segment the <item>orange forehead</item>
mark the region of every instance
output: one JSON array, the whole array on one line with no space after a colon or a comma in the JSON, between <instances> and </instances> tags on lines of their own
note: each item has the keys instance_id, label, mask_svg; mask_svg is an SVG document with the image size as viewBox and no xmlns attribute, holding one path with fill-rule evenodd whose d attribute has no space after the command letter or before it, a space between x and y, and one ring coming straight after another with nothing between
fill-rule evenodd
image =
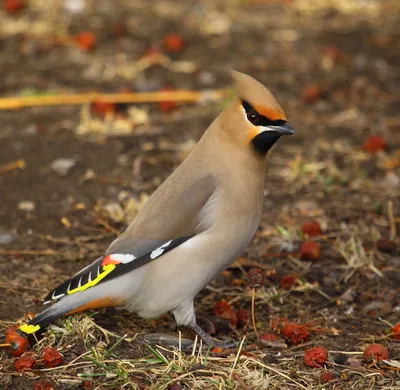
<instances>
[{"instance_id":1,"label":"orange forehead","mask_svg":"<svg viewBox=\"0 0 400 390\"><path fill-rule=\"evenodd\" d=\"M257 111L258 113L272 121L277 120L286 120L286 116L282 109L272 109L274 108L258 105L254 105L254 107Z\"/></svg>"}]
</instances>

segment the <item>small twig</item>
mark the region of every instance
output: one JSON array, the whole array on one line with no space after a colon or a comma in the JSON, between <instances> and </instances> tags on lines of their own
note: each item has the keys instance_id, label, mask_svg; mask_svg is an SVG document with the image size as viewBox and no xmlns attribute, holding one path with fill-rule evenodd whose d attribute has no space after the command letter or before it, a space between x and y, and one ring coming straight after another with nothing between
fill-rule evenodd
<instances>
[{"instance_id":1,"label":"small twig","mask_svg":"<svg viewBox=\"0 0 400 390\"><path fill-rule=\"evenodd\" d=\"M118 235L120 234L120 232L119 230L115 228L105 220L99 217L97 218L96 219L96 223L97 223L105 228L106 230L115 234Z\"/></svg>"},{"instance_id":2,"label":"small twig","mask_svg":"<svg viewBox=\"0 0 400 390\"><path fill-rule=\"evenodd\" d=\"M388 202L388 214L390 226L390 239L393 240L396 238L396 226L393 209L393 203L390 199Z\"/></svg>"},{"instance_id":3,"label":"small twig","mask_svg":"<svg viewBox=\"0 0 400 390\"><path fill-rule=\"evenodd\" d=\"M228 95L227 90L192 91L184 90L176 90L174 91L161 91L151 92L129 93L115 93L111 94L95 93L88 93L64 95L25 96L0 98L0 109L7 110L13 110L28 107L43 106L66 105L79 105L88 104L94 101L99 101L113 103L153 103L165 101L182 102L195 102L204 99L218 100L222 99Z\"/></svg>"},{"instance_id":4,"label":"small twig","mask_svg":"<svg viewBox=\"0 0 400 390\"><path fill-rule=\"evenodd\" d=\"M0 344L0 347L9 347L12 345L9 343L2 343L4 344Z\"/></svg>"},{"instance_id":5,"label":"small twig","mask_svg":"<svg viewBox=\"0 0 400 390\"><path fill-rule=\"evenodd\" d=\"M19 160L14 161L6 164L1 167L0 168L0 175L1 175L5 174L14 170L21 169L21 170L25 169L26 165L25 161L23 159L19 159Z\"/></svg>"},{"instance_id":6,"label":"small twig","mask_svg":"<svg viewBox=\"0 0 400 390\"><path fill-rule=\"evenodd\" d=\"M235 359L235 360L232 367L231 375L233 375L234 371L235 368L238 361L240 357L243 346L243 344L245 340L246 336L244 336L240 343Z\"/></svg>"},{"instance_id":7,"label":"small twig","mask_svg":"<svg viewBox=\"0 0 400 390\"><path fill-rule=\"evenodd\" d=\"M255 288L252 288L252 303L251 305L252 323L255 334L258 340L259 336L256 325L255 318Z\"/></svg>"},{"instance_id":8,"label":"small twig","mask_svg":"<svg viewBox=\"0 0 400 390\"><path fill-rule=\"evenodd\" d=\"M51 256L59 254L59 253L51 249L43 250L10 250L4 249L6 250L0 250L0 255L34 255Z\"/></svg>"},{"instance_id":9,"label":"small twig","mask_svg":"<svg viewBox=\"0 0 400 390\"><path fill-rule=\"evenodd\" d=\"M235 380L239 383L240 387L244 390L252 390L253 388L246 385L242 378L240 377L238 373L234 372L233 371L232 375Z\"/></svg>"}]
</instances>

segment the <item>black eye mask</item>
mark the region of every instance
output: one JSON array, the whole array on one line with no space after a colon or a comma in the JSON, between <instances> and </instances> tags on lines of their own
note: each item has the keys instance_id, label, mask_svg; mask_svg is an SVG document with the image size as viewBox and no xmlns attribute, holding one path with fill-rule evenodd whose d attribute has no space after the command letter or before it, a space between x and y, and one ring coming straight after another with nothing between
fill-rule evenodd
<instances>
[{"instance_id":1,"label":"black eye mask","mask_svg":"<svg viewBox=\"0 0 400 390\"><path fill-rule=\"evenodd\" d=\"M243 100L242 103L243 108L245 109L247 118L253 125L258 126L278 126L283 125L287 122L286 121L281 119L277 120L271 120L257 112L258 111L247 102Z\"/></svg>"}]
</instances>

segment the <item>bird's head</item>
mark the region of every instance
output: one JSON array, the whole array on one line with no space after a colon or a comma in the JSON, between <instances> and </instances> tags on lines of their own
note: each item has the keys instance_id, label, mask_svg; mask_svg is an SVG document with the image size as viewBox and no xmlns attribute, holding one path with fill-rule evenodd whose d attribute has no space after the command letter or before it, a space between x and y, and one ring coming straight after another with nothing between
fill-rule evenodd
<instances>
[{"instance_id":1,"label":"bird's head","mask_svg":"<svg viewBox=\"0 0 400 390\"><path fill-rule=\"evenodd\" d=\"M246 143L259 154L265 155L278 139L283 135L293 135L296 131L287 123L285 113L268 89L255 79L243 73L232 71L235 92L237 97L228 109L227 112L230 117L230 131L234 132L235 139L242 143Z\"/></svg>"}]
</instances>

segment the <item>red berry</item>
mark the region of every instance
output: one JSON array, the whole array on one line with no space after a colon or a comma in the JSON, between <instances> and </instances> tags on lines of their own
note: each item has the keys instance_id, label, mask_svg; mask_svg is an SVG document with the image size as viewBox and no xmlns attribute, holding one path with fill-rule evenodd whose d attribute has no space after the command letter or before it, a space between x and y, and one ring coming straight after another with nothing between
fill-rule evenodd
<instances>
[{"instance_id":1,"label":"red berry","mask_svg":"<svg viewBox=\"0 0 400 390\"><path fill-rule=\"evenodd\" d=\"M15 367L16 371L29 370L30 370L35 366L36 362L36 361L33 357L26 355L25 355L16 360L15 365Z\"/></svg>"},{"instance_id":2,"label":"red berry","mask_svg":"<svg viewBox=\"0 0 400 390\"><path fill-rule=\"evenodd\" d=\"M274 331L280 333L281 331L285 326L288 322L288 319L285 317L273 317L270 322L270 328Z\"/></svg>"},{"instance_id":3,"label":"red berry","mask_svg":"<svg viewBox=\"0 0 400 390\"><path fill-rule=\"evenodd\" d=\"M3 0L3 7L10 15L14 15L18 13L23 9L25 5L23 1L19 0Z\"/></svg>"},{"instance_id":4,"label":"red berry","mask_svg":"<svg viewBox=\"0 0 400 390\"><path fill-rule=\"evenodd\" d=\"M318 236L322 234L322 232L321 227L319 222L315 220L308 220L310 221L305 221L302 225L301 229L303 233L308 235L311 236Z\"/></svg>"},{"instance_id":5,"label":"red berry","mask_svg":"<svg viewBox=\"0 0 400 390\"><path fill-rule=\"evenodd\" d=\"M19 335L18 335L14 337L13 337L10 342L10 351L12 355L17 357L20 356L28 349L29 345L28 339Z\"/></svg>"},{"instance_id":6,"label":"red berry","mask_svg":"<svg viewBox=\"0 0 400 390\"><path fill-rule=\"evenodd\" d=\"M170 112L174 110L177 106L177 104L175 101L171 101L165 100L166 101L161 101L159 104L160 109L164 112ZM164 92L172 91L174 89L169 85L167 85L160 89Z\"/></svg>"},{"instance_id":7,"label":"red berry","mask_svg":"<svg viewBox=\"0 0 400 390\"><path fill-rule=\"evenodd\" d=\"M217 301L214 305L213 309L213 313L217 318L223 310L231 309L231 307L229 303L225 300L224 299Z\"/></svg>"},{"instance_id":8,"label":"red berry","mask_svg":"<svg viewBox=\"0 0 400 390\"><path fill-rule=\"evenodd\" d=\"M380 344L370 344L364 351L364 361L369 362L384 360L388 359L389 355L387 348Z\"/></svg>"},{"instance_id":9,"label":"red berry","mask_svg":"<svg viewBox=\"0 0 400 390\"><path fill-rule=\"evenodd\" d=\"M105 116L106 114L114 111L115 107L114 103L97 100L92 103L92 107L91 107L94 112L100 116Z\"/></svg>"},{"instance_id":10,"label":"red berry","mask_svg":"<svg viewBox=\"0 0 400 390\"><path fill-rule=\"evenodd\" d=\"M92 49L96 41L96 39L95 35L91 32L82 32L75 36L74 40L81 49L84 50L88 51L88 50Z\"/></svg>"},{"instance_id":11,"label":"red berry","mask_svg":"<svg viewBox=\"0 0 400 390\"><path fill-rule=\"evenodd\" d=\"M6 330L6 342L9 343L16 337L22 336L18 333L18 332L16 327L13 327Z\"/></svg>"},{"instance_id":12,"label":"red berry","mask_svg":"<svg viewBox=\"0 0 400 390\"><path fill-rule=\"evenodd\" d=\"M313 348L305 350L304 359L304 363L309 367L313 368L320 367L325 364L326 361L328 357L328 353L326 349L322 346L318 346Z\"/></svg>"},{"instance_id":13,"label":"red berry","mask_svg":"<svg viewBox=\"0 0 400 390\"><path fill-rule=\"evenodd\" d=\"M250 319L250 315L248 310L244 309L240 309L236 314L237 316L238 326L243 327L244 327L249 323Z\"/></svg>"},{"instance_id":14,"label":"red berry","mask_svg":"<svg viewBox=\"0 0 400 390\"><path fill-rule=\"evenodd\" d=\"M305 102L310 103L314 103L320 99L321 95L321 90L320 86L315 84L316 85L310 85L305 88L304 89L302 93L302 100Z\"/></svg>"},{"instance_id":15,"label":"red berry","mask_svg":"<svg viewBox=\"0 0 400 390\"><path fill-rule=\"evenodd\" d=\"M321 249L319 244L315 242L309 241L307 241L302 244L301 249L301 260L306 260L313 261L318 260L321 254Z\"/></svg>"},{"instance_id":16,"label":"red berry","mask_svg":"<svg viewBox=\"0 0 400 390\"><path fill-rule=\"evenodd\" d=\"M282 339L277 335L273 333L267 332L263 332L259 337L260 340L263 341L275 342L282 341Z\"/></svg>"},{"instance_id":17,"label":"red berry","mask_svg":"<svg viewBox=\"0 0 400 390\"><path fill-rule=\"evenodd\" d=\"M400 340L400 323L399 321L391 330L391 338L395 340Z\"/></svg>"},{"instance_id":18,"label":"red berry","mask_svg":"<svg viewBox=\"0 0 400 390\"><path fill-rule=\"evenodd\" d=\"M229 322L232 326L236 326L237 324L237 318L236 314L232 309L228 302L227 303L225 300L221 300L215 303L213 310L213 314L217 317L219 317L228 320Z\"/></svg>"},{"instance_id":19,"label":"red berry","mask_svg":"<svg viewBox=\"0 0 400 390\"><path fill-rule=\"evenodd\" d=\"M298 324L288 322L284 327L282 331L283 336L289 341L294 344L297 345L302 343L308 339L309 333L307 329L303 326Z\"/></svg>"},{"instance_id":20,"label":"red berry","mask_svg":"<svg viewBox=\"0 0 400 390\"><path fill-rule=\"evenodd\" d=\"M281 279L280 283L282 288L286 290L290 290L296 283L298 279L296 274L287 274L289 275L284 275Z\"/></svg>"},{"instance_id":21,"label":"red berry","mask_svg":"<svg viewBox=\"0 0 400 390\"><path fill-rule=\"evenodd\" d=\"M383 137L379 136L373 136L373 135L368 137L365 141L363 145L363 149L368 152L371 153L375 153L381 150L385 150L387 147L387 145Z\"/></svg>"},{"instance_id":22,"label":"red berry","mask_svg":"<svg viewBox=\"0 0 400 390\"><path fill-rule=\"evenodd\" d=\"M265 272L258 268L253 268L249 270L249 271L246 275L246 280L248 284L251 288L255 288L263 286L265 283Z\"/></svg>"},{"instance_id":23,"label":"red berry","mask_svg":"<svg viewBox=\"0 0 400 390\"><path fill-rule=\"evenodd\" d=\"M327 383L333 379L333 373L329 371L323 371L320 376L320 382L323 383Z\"/></svg>"},{"instance_id":24,"label":"red berry","mask_svg":"<svg viewBox=\"0 0 400 390\"><path fill-rule=\"evenodd\" d=\"M53 386L47 381L43 379L39 380L40 381L35 382L34 386L34 390L54 390Z\"/></svg>"},{"instance_id":25,"label":"red berry","mask_svg":"<svg viewBox=\"0 0 400 390\"><path fill-rule=\"evenodd\" d=\"M49 348L44 348L42 352L42 356L43 362L46 367L50 368L54 367L58 365L62 362L63 358L62 356L56 349L47 347Z\"/></svg>"},{"instance_id":26,"label":"red berry","mask_svg":"<svg viewBox=\"0 0 400 390\"><path fill-rule=\"evenodd\" d=\"M165 36L163 40L163 45L166 51L171 52L179 52L183 50L184 46L184 42L182 36L178 34L174 33Z\"/></svg>"}]
</instances>

